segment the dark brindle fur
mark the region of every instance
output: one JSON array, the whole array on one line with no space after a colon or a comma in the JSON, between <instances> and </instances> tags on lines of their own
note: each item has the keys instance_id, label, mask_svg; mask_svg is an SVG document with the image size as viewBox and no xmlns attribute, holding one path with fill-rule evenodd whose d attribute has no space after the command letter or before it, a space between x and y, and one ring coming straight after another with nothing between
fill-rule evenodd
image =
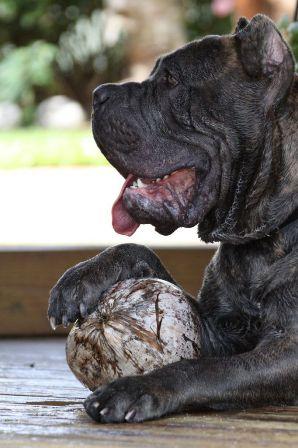
<instances>
[{"instance_id":1,"label":"dark brindle fur","mask_svg":"<svg viewBox=\"0 0 298 448\"><path fill-rule=\"evenodd\" d=\"M294 404L298 396L298 288L297 263L298 259L297 172L297 107L298 81L291 52L272 22L264 16L258 15L251 20L241 19L234 34L227 36L213 36L191 43L159 60L149 78L143 82L100 86L94 93L93 131L96 141L105 155L125 178L129 173L145 179L156 178L180 169L194 167L197 177L194 196L187 203L178 195L177 203L144 202L144 196L128 191L123 200L126 209L137 223L152 223L160 233L169 234L178 227L199 224L199 236L206 241L220 241L221 245L207 269L196 305L201 318L202 357L198 360L184 360L142 376L122 378L93 393L85 402L86 411L96 420L106 422L141 421L181 410L187 406L222 408ZM109 248L101 254L70 269L63 275L51 292L49 314L55 324L67 324L92 311L100 294L117 281L133 277L153 276L175 282L156 256L146 247L128 244Z\"/></svg>"}]
</instances>

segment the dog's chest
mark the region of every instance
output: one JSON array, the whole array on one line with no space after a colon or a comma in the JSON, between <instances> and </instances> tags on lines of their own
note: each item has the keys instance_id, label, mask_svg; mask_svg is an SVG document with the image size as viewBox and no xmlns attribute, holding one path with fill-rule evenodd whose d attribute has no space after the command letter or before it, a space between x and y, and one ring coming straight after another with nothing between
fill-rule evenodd
<instances>
[{"instance_id":1,"label":"dog's chest","mask_svg":"<svg viewBox=\"0 0 298 448\"><path fill-rule=\"evenodd\" d=\"M269 241L257 241L252 244L244 246L221 245L216 255L207 269L203 287L199 297L200 311L208 323L210 330L216 341L219 352L227 353L236 353L252 349L258 342L264 330L264 326L267 325L266 318L267 308L273 306L270 302L271 298L265 292L265 286L270 278L273 265L285 255L281 244L277 244L277 240ZM278 319L278 311L275 319Z\"/></svg>"},{"instance_id":2,"label":"dog's chest","mask_svg":"<svg viewBox=\"0 0 298 448\"><path fill-rule=\"evenodd\" d=\"M265 284L268 283L274 274L276 264L287 254L280 238L277 236L274 238L261 240L245 245L236 246L232 245L222 245L215 260L214 267L215 271L220 276L219 285L223 292L230 296L231 300L234 301L236 307L240 297L244 302L248 300L250 304L259 308L266 303L266 292L264 289ZM242 303L245 309L244 303Z\"/></svg>"}]
</instances>

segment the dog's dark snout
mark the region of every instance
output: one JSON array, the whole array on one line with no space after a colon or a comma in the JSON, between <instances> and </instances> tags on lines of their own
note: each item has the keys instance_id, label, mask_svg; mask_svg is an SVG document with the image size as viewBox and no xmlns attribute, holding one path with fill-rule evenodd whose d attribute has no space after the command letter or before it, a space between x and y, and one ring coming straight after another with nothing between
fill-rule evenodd
<instances>
[{"instance_id":1,"label":"dog's dark snout","mask_svg":"<svg viewBox=\"0 0 298 448\"><path fill-rule=\"evenodd\" d=\"M110 95L111 95L109 86L104 84L97 87L93 92L93 105L95 106L99 106L105 103L110 97Z\"/></svg>"}]
</instances>

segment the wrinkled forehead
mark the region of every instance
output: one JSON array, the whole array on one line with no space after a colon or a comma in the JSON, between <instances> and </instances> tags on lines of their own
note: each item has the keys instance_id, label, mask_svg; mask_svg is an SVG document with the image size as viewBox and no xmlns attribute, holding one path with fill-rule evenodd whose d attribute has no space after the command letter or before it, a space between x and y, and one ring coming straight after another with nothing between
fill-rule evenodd
<instances>
[{"instance_id":1,"label":"wrinkled forehead","mask_svg":"<svg viewBox=\"0 0 298 448\"><path fill-rule=\"evenodd\" d=\"M156 63L151 73L151 77L164 70L178 72L181 77L189 79L193 78L197 80L198 78L203 80L211 77L215 77L235 56L235 51L233 47L233 40L231 36L208 36L202 39L194 41L170 53L159 58Z\"/></svg>"}]
</instances>

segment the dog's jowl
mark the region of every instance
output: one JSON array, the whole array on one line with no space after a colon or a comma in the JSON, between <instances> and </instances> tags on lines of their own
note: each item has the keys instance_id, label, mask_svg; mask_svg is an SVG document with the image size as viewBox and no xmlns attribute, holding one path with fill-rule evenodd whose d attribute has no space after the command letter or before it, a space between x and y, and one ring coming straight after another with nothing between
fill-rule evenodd
<instances>
[{"instance_id":1,"label":"dog's jowl","mask_svg":"<svg viewBox=\"0 0 298 448\"><path fill-rule=\"evenodd\" d=\"M106 157L126 180L113 208L113 226L118 233L132 235L140 224L151 223L160 234L168 235L180 227L198 226L198 234L205 242L221 241L215 256L206 270L203 286L196 300L196 306L201 322L201 358L194 360L182 360L141 376L121 378L94 392L85 402L86 411L96 420L104 422L140 421L182 410L186 407L234 408L275 404L294 404L298 399L298 217L297 109L298 79L294 72L293 56L275 25L265 16L257 15L250 21L241 18L234 33L226 36L209 36L193 42L158 60L148 79L140 83L108 84L100 86L94 91L93 131L96 142ZM116 282L130 278L153 277L175 282L152 251L143 246L125 244L110 248L94 258L69 269L52 289L49 306L49 316L53 325L68 324L92 312L98 304L101 294Z\"/></svg>"}]
</instances>

